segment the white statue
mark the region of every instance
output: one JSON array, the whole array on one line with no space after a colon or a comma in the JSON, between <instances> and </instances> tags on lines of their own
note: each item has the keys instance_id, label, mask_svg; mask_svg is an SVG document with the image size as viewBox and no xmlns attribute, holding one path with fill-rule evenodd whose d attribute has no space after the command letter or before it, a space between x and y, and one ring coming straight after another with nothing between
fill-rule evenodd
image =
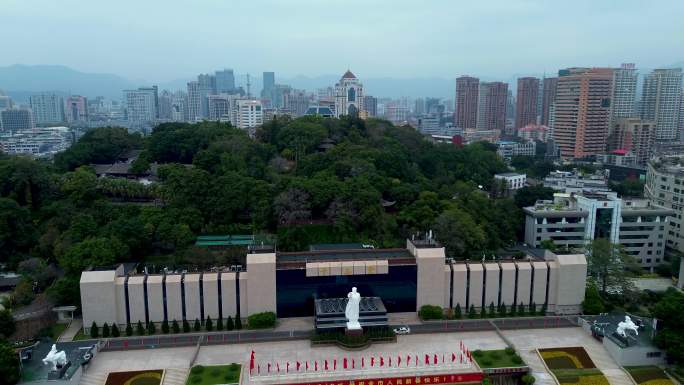
<instances>
[{"instance_id":1,"label":"white statue","mask_svg":"<svg viewBox=\"0 0 684 385\"><path fill-rule=\"evenodd\" d=\"M619 322L616 330L617 334L623 337L626 337L626 330L633 330L637 336L638 334L638 326L633 322L629 316L625 316L625 321L621 322Z\"/></svg>"},{"instance_id":2,"label":"white statue","mask_svg":"<svg viewBox=\"0 0 684 385\"><path fill-rule=\"evenodd\" d=\"M361 298L360 294L357 292L357 288L353 287L351 292L348 293L348 300L345 311L345 316L348 320L347 325L347 330L358 330L362 328L358 320L359 318L359 306Z\"/></svg>"},{"instance_id":3,"label":"white statue","mask_svg":"<svg viewBox=\"0 0 684 385\"><path fill-rule=\"evenodd\" d=\"M52 370L56 371L58 367L63 367L67 362L66 353L63 351L57 351L56 345L53 344L51 349L43 360L42 360L44 364L48 364L48 363L52 364Z\"/></svg>"}]
</instances>

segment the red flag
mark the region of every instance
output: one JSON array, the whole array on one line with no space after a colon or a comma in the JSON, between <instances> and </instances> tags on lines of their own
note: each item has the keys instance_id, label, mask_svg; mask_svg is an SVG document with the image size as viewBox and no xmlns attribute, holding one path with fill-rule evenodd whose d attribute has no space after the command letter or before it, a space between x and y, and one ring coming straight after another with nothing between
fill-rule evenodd
<instances>
[{"instance_id":1,"label":"red flag","mask_svg":"<svg viewBox=\"0 0 684 385\"><path fill-rule=\"evenodd\" d=\"M352 369L356 368L355 367L355 360L356 359L352 358Z\"/></svg>"},{"instance_id":2,"label":"red flag","mask_svg":"<svg viewBox=\"0 0 684 385\"><path fill-rule=\"evenodd\" d=\"M309 367L308 359L305 363L305 371L308 371Z\"/></svg>"},{"instance_id":3,"label":"red flag","mask_svg":"<svg viewBox=\"0 0 684 385\"><path fill-rule=\"evenodd\" d=\"M301 364L300 363L298 360L296 363L296 370L299 371L300 369Z\"/></svg>"},{"instance_id":4,"label":"red flag","mask_svg":"<svg viewBox=\"0 0 684 385\"><path fill-rule=\"evenodd\" d=\"M349 368L348 367L347 363L348 365L347 357L344 357L343 362L343 368L345 369Z\"/></svg>"},{"instance_id":5,"label":"red flag","mask_svg":"<svg viewBox=\"0 0 684 385\"><path fill-rule=\"evenodd\" d=\"M398 360L397 366L401 366L401 361L402 363L401 356L398 356L397 358L397 362Z\"/></svg>"},{"instance_id":6,"label":"red flag","mask_svg":"<svg viewBox=\"0 0 684 385\"><path fill-rule=\"evenodd\" d=\"M370 365L372 368L374 365L375 357L374 359L373 355L371 358Z\"/></svg>"},{"instance_id":7,"label":"red flag","mask_svg":"<svg viewBox=\"0 0 684 385\"><path fill-rule=\"evenodd\" d=\"M390 355L389 360L389 367L393 366L392 365L392 358Z\"/></svg>"},{"instance_id":8,"label":"red flag","mask_svg":"<svg viewBox=\"0 0 684 385\"><path fill-rule=\"evenodd\" d=\"M415 366L418 366L418 362L420 362L418 360L419 358L417 354L415 357Z\"/></svg>"},{"instance_id":9,"label":"red flag","mask_svg":"<svg viewBox=\"0 0 684 385\"><path fill-rule=\"evenodd\" d=\"M279 363L279 362L276 363L277 370L278 374L280 372Z\"/></svg>"},{"instance_id":10,"label":"red flag","mask_svg":"<svg viewBox=\"0 0 684 385\"><path fill-rule=\"evenodd\" d=\"M452 353L452 360L451 360L453 363L456 359L456 357L455 353Z\"/></svg>"},{"instance_id":11,"label":"red flag","mask_svg":"<svg viewBox=\"0 0 684 385\"><path fill-rule=\"evenodd\" d=\"M250 374L251 374L253 369L254 369L255 352L252 349L250 357L250 368L249 366Z\"/></svg>"},{"instance_id":12,"label":"red flag","mask_svg":"<svg viewBox=\"0 0 684 385\"><path fill-rule=\"evenodd\" d=\"M384 366L384 357L381 356L380 359L380 367Z\"/></svg>"},{"instance_id":13,"label":"red flag","mask_svg":"<svg viewBox=\"0 0 684 385\"><path fill-rule=\"evenodd\" d=\"M314 365L314 369L316 372L318 368L318 364L317 361L315 361Z\"/></svg>"},{"instance_id":14,"label":"red flag","mask_svg":"<svg viewBox=\"0 0 684 385\"><path fill-rule=\"evenodd\" d=\"M269 374L271 370L271 363L268 363L267 370Z\"/></svg>"},{"instance_id":15,"label":"red flag","mask_svg":"<svg viewBox=\"0 0 684 385\"><path fill-rule=\"evenodd\" d=\"M365 368L364 356L363 358L362 356L361 361L361 367L364 368Z\"/></svg>"},{"instance_id":16,"label":"red flag","mask_svg":"<svg viewBox=\"0 0 684 385\"><path fill-rule=\"evenodd\" d=\"M286 373L289 373L289 360L286 364Z\"/></svg>"},{"instance_id":17,"label":"red flag","mask_svg":"<svg viewBox=\"0 0 684 385\"><path fill-rule=\"evenodd\" d=\"M436 365L438 362L438 358L437 354L434 354L433 363Z\"/></svg>"},{"instance_id":18,"label":"red flag","mask_svg":"<svg viewBox=\"0 0 684 385\"><path fill-rule=\"evenodd\" d=\"M425 354L425 364L428 365L429 365L430 361L429 359L429 355L427 354Z\"/></svg>"},{"instance_id":19,"label":"red flag","mask_svg":"<svg viewBox=\"0 0 684 385\"><path fill-rule=\"evenodd\" d=\"M336 370L337 364L336 358L334 358L333 363L333 370Z\"/></svg>"},{"instance_id":20,"label":"red flag","mask_svg":"<svg viewBox=\"0 0 684 385\"><path fill-rule=\"evenodd\" d=\"M328 362L326 358L325 363L324 369L327 371L328 369Z\"/></svg>"},{"instance_id":21,"label":"red flag","mask_svg":"<svg viewBox=\"0 0 684 385\"><path fill-rule=\"evenodd\" d=\"M443 352L442 357L442 362L444 365L445 361L445 356Z\"/></svg>"}]
</instances>

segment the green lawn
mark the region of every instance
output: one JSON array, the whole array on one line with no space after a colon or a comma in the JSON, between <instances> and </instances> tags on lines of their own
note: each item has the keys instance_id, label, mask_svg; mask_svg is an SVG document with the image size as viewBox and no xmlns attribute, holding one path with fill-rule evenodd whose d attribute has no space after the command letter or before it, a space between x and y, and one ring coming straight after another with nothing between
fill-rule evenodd
<instances>
[{"instance_id":1,"label":"green lawn","mask_svg":"<svg viewBox=\"0 0 684 385\"><path fill-rule=\"evenodd\" d=\"M197 365L192 368L189 376L186 385L208 385L223 384L238 383L239 381L241 365L233 363L229 365L207 366Z\"/></svg>"},{"instance_id":2,"label":"green lawn","mask_svg":"<svg viewBox=\"0 0 684 385\"><path fill-rule=\"evenodd\" d=\"M41 336L50 337L54 341L56 341L60 335L65 331L69 324L61 323L55 323L41 330L39 333Z\"/></svg>"},{"instance_id":3,"label":"green lawn","mask_svg":"<svg viewBox=\"0 0 684 385\"><path fill-rule=\"evenodd\" d=\"M481 368L492 368L515 367L525 366L525 364L519 356L514 351L498 350L478 350L473 352L473 357Z\"/></svg>"}]
</instances>

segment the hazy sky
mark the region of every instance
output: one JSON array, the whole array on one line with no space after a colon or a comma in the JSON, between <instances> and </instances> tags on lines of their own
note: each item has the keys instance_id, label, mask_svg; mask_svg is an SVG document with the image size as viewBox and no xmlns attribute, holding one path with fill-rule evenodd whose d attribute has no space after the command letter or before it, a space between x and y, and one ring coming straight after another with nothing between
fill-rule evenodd
<instances>
[{"instance_id":1,"label":"hazy sky","mask_svg":"<svg viewBox=\"0 0 684 385\"><path fill-rule=\"evenodd\" d=\"M652 68L684 60L684 0L576 0L572 1L540 0L459 1L455 0L187 0L0 0L0 65L20 64L63 64L82 71L115 73L133 79L160 81L191 77L198 73L228 67L241 73L273 70L280 76L339 74L349 67L361 77L454 77L461 74L505 77L513 74L554 73L558 68L570 66L616 66L623 62L635 62L639 68Z\"/></svg>"}]
</instances>

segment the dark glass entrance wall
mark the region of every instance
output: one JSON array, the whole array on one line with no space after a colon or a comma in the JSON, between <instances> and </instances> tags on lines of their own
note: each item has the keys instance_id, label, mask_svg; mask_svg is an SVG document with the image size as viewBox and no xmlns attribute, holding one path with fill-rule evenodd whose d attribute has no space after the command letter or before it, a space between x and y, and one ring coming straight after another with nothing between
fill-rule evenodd
<instances>
[{"instance_id":1,"label":"dark glass entrance wall","mask_svg":"<svg viewBox=\"0 0 684 385\"><path fill-rule=\"evenodd\" d=\"M415 265L389 265L388 274L314 277L306 277L306 269L276 270L277 313L278 317L314 316L314 299L323 298L344 298L354 285L362 296L375 296L381 298L388 312L416 312L416 292L417 270Z\"/></svg>"},{"instance_id":2,"label":"dark glass entrance wall","mask_svg":"<svg viewBox=\"0 0 684 385\"><path fill-rule=\"evenodd\" d=\"M613 214L613 208L597 208L596 221L594 235L594 239L599 238L611 239L612 218Z\"/></svg>"}]
</instances>

